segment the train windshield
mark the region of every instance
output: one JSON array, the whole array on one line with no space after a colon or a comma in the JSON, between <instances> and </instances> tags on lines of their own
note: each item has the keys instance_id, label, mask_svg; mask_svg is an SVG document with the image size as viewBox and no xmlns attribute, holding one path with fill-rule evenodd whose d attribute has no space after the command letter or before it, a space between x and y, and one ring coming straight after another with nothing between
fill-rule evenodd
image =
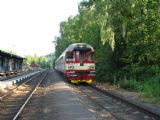
<instances>
[{"instance_id":1,"label":"train windshield","mask_svg":"<svg viewBox=\"0 0 160 120\"><path fill-rule=\"evenodd\" d=\"M94 54L93 52L92 52L78 51L74 52L76 53L75 56L75 60L78 61L93 61L94 59L93 53Z\"/></svg>"},{"instance_id":2,"label":"train windshield","mask_svg":"<svg viewBox=\"0 0 160 120\"><path fill-rule=\"evenodd\" d=\"M75 62L73 61L79 62L83 62L81 63L86 62L92 62L94 59L94 52L86 51L75 51L73 52L67 52L66 55L66 61L69 62Z\"/></svg>"}]
</instances>

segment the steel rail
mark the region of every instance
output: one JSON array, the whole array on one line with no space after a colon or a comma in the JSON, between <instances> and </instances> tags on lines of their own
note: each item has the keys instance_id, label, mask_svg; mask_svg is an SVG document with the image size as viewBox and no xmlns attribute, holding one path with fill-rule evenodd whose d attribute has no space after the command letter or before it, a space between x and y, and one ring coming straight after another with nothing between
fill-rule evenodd
<instances>
[{"instance_id":1,"label":"steel rail","mask_svg":"<svg viewBox=\"0 0 160 120\"><path fill-rule=\"evenodd\" d=\"M150 109L148 109L143 106L136 103L133 103L133 102L123 98L117 95L110 92L97 87L95 86L97 85L88 84L87 85L100 92L107 96L109 96L115 99L117 99L124 103L128 104L140 110L141 111L143 111L145 113L155 117L156 120L160 120L160 114L156 111L154 111ZM64 82L68 84L69 86L79 89L81 89L76 87L78 86L74 86L74 85L69 83L68 81L64 80ZM101 105L98 103L99 105L105 109L107 109ZM86 96L90 98L88 99L93 99L89 96L88 95ZM65 80L65 77L64 78ZM114 117L114 114L113 115Z\"/></svg>"},{"instance_id":2,"label":"steel rail","mask_svg":"<svg viewBox=\"0 0 160 120\"><path fill-rule=\"evenodd\" d=\"M48 74L48 71L42 78L38 84L36 86L27 99L21 107L14 117L13 120L16 120L26 105L31 98L34 93L38 87L44 79Z\"/></svg>"},{"instance_id":3,"label":"steel rail","mask_svg":"<svg viewBox=\"0 0 160 120\"><path fill-rule=\"evenodd\" d=\"M87 98L93 102L97 105L101 107L103 109L107 111L109 110L103 106L103 105L98 102L94 100L93 99L92 97L85 93L83 91L80 86L80 88L77 88L77 86L72 86L71 84L71 87L75 87L77 89L81 91L81 93L82 93L87 96ZM110 111L110 113L115 119L120 120L126 120L120 117L114 113ZM91 85L89 84L88 84L89 86ZM69 85L70 85L70 84L69 83Z\"/></svg>"},{"instance_id":4,"label":"steel rail","mask_svg":"<svg viewBox=\"0 0 160 120\"><path fill-rule=\"evenodd\" d=\"M4 97L8 96L10 94L17 89L19 89L17 88L29 82L35 78L42 73L38 73L38 74L34 76L34 77L29 79L29 80L26 81L16 87L5 93L1 96L0 97L0 101L2 101Z\"/></svg>"},{"instance_id":5,"label":"steel rail","mask_svg":"<svg viewBox=\"0 0 160 120\"><path fill-rule=\"evenodd\" d=\"M139 105L130 101L119 96L110 92L99 88L94 85L88 85L90 86L94 89L95 89L100 92L108 96L112 96L111 97L119 100L132 106L135 107L140 110L155 117L157 120L160 120L160 114L157 113L152 111L151 109L148 109L144 107L141 105Z\"/></svg>"}]
</instances>

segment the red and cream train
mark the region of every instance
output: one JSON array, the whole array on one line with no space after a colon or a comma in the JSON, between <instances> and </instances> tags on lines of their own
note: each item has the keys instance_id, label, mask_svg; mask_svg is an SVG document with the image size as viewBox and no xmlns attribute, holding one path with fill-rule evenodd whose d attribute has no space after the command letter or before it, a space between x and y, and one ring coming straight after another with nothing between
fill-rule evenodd
<instances>
[{"instance_id":1,"label":"red and cream train","mask_svg":"<svg viewBox=\"0 0 160 120\"><path fill-rule=\"evenodd\" d=\"M56 70L61 72L64 73L71 82L72 83L77 83L81 82L92 83L94 81L95 77L95 63L94 58L93 56L95 52L92 46L89 45L85 43L76 43L69 45L66 49L56 61L55 64L55 68Z\"/></svg>"}]
</instances>

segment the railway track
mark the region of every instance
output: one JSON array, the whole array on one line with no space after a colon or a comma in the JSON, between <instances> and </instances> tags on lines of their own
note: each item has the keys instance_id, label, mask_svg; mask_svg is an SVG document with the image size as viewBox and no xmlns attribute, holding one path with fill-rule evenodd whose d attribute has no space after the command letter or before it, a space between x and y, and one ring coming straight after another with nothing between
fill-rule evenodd
<instances>
[{"instance_id":1,"label":"railway track","mask_svg":"<svg viewBox=\"0 0 160 120\"><path fill-rule=\"evenodd\" d=\"M99 88L93 85L90 85L90 88L91 86L94 90L95 89L100 92L108 96L112 96L111 97L116 99L120 101L128 104L134 107L147 114L151 116L154 116L152 117L156 120L160 120L160 114L155 111L150 110L149 108L145 108L145 107L135 102L133 102L123 98L123 97L117 95L113 93Z\"/></svg>"},{"instance_id":2,"label":"railway track","mask_svg":"<svg viewBox=\"0 0 160 120\"><path fill-rule=\"evenodd\" d=\"M147 110L140 107L132 103L130 103L122 98L117 97L119 96L112 95L112 93L109 93L104 90L101 89L91 85L76 85L70 84L68 85L74 88L74 89L78 89L79 93L83 96L87 97L87 99L88 99L98 106L107 111L111 113L111 115L115 117L116 119L121 120L160 120L160 116L155 113L148 111Z\"/></svg>"},{"instance_id":3,"label":"railway track","mask_svg":"<svg viewBox=\"0 0 160 120\"><path fill-rule=\"evenodd\" d=\"M8 92L2 95L1 95L0 99L1 97L0 106L0 120L7 120L9 119L16 120L21 112L24 108L27 103L30 99L37 88L46 77L48 73L48 71L46 71L42 72L43 73L37 75L30 79L19 85L15 88Z\"/></svg>"},{"instance_id":4,"label":"railway track","mask_svg":"<svg viewBox=\"0 0 160 120\"><path fill-rule=\"evenodd\" d=\"M26 77L26 80L24 80L17 85L17 86L7 92L0 95L0 101L1 101L6 97L17 89L21 86L26 84L38 76L40 73L39 73L34 76L28 79ZM23 81L24 81L24 82L23 83Z\"/></svg>"}]
</instances>

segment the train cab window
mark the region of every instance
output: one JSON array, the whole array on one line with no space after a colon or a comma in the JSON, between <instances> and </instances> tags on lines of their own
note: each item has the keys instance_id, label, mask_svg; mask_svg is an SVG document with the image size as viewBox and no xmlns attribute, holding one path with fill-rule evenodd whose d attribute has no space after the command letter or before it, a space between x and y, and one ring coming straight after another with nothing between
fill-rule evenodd
<instances>
[{"instance_id":1,"label":"train cab window","mask_svg":"<svg viewBox=\"0 0 160 120\"><path fill-rule=\"evenodd\" d=\"M73 61L74 56L73 52L67 52L66 55L66 61Z\"/></svg>"},{"instance_id":2,"label":"train cab window","mask_svg":"<svg viewBox=\"0 0 160 120\"><path fill-rule=\"evenodd\" d=\"M92 53L88 53L88 61L93 61L94 59L94 54Z\"/></svg>"},{"instance_id":3,"label":"train cab window","mask_svg":"<svg viewBox=\"0 0 160 120\"><path fill-rule=\"evenodd\" d=\"M85 58L85 52L80 52L80 60L84 60Z\"/></svg>"},{"instance_id":4,"label":"train cab window","mask_svg":"<svg viewBox=\"0 0 160 120\"><path fill-rule=\"evenodd\" d=\"M85 61L86 57L86 52L84 51L76 51L75 53L75 57L76 61L80 61L81 62Z\"/></svg>"},{"instance_id":5,"label":"train cab window","mask_svg":"<svg viewBox=\"0 0 160 120\"><path fill-rule=\"evenodd\" d=\"M94 58L93 54L88 54L88 60L90 61L94 60Z\"/></svg>"},{"instance_id":6,"label":"train cab window","mask_svg":"<svg viewBox=\"0 0 160 120\"><path fill-rule=\"evenodd\" d=\"M75 54L75 60L78 61L79 61L79 51L76 51Z\"/></svg>"}]
</instances>

